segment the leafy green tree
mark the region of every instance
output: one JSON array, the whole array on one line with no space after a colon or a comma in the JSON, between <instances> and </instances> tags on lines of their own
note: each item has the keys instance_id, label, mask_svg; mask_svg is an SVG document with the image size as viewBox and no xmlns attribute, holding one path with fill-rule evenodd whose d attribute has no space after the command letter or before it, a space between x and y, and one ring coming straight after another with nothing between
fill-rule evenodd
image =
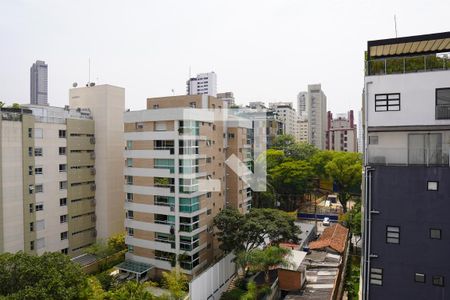
<instances>
[{"instance_id":1,"label":"leafy green tree","mask_svg":"<svg viewBox=\"0 0 450 300\"><path fill-rule=\"evenodd\" d=\"M240 214L236 209L226 208L219 213L214 219L214 224L218 230L218 238L221 243L220 248L227 253L234 251L238 253L241 251L248 251L259 247L265 245L267 238L272 244L277 244L283 241L289 241L294 242L298 241L299 228L294 224L295 217L283 211L276 209L261 209L255 208L245 215Z\"/></svg>"},{"instance_id":2,"label":"leafy green tree","mask_svg":"<svg viewBox=\"0 0 450 300\"><path fill-rule=\"evenodd\" d=\"M274 139L272 144L272 148L277 150L281 150L285 151L287 149L292 145L296 143L295 137L292 135L288 134L284 134L278 136Z\"/></svg>"},{"instance_id":3,"label":"leafy green tree","mask_svg":"<svg viewBox=\"0 0 450 300\"><path fill-rule=\"evenodd\" d=\"M14 103L9 107L16 109L20 109L21 108L20 104L16 103Z\"/></svg>"},{"instance_id":4,"label":"leafy green tree","mask_svg":"<svg viewBox=\"0 0 450 300\"><path fill-rule=\"evenodd\" d=\"M265 155L266 158L267 170L271 170L272 169L283 162L286 158L284 151L280 150L272 149L268 149L268 150L264 152L261 156Z\"/></svg>"},{"instance_id":5,"label":"leafy green tree","mask_svg":"<svg viewBox=\"0 0 450 300\"><path fill-rule=\"evenodd\" d=\"M5 104L4 102L0 101L0 108L3 108Z\"/></svg>"},{"instance_id":6,"label":"leafy green tree","mask_svg":"<svg viewBox=\"0 0 450 300\"><path fill-rule=\"evenodd\" d=\"M309 161L312 166L313 166L315 175L319 178L322 179L329 179L329 176L325 168L328 162L332 160L336 152L327 150L321 150L323 151L318 151L311 157Z\"/></svg>"},{"instance_id":7,"label":"leafy green tree","mask_svg":"<svg viewBox=\"0 0 450 300\"><path fill-rule=\"evenodd\" d=\"M273 168L270 173L274 187L281 201L281 208L289 211L297 209L297 203L300 197L312 190L314 180L314 168L306 161L297 160L293 161L287 161Z\"/></svg>"},{"instance_id":8,"label":"leafy green tree","mask_svg":"<svg viewBox=\"0 0 450 300\"><path fill-rule=\"evenodd\" d=\"M270 246L263 249L254 249L249 252L249 263L251 268L257 271L264 272L265 280L266 284L270 282L269 274L270 268L281 265L282 266L288 266L289 262L285 257L290 253L289 249L274 246Z\"/></svg>"},{"instance_id":9,"label":"leafy green tree","mask_svg":"<svg viewBox=\"0 0 450 300\"><path fill-rule=\"evenodd\" d=\"M280 135L275 138L272 147L272 149L278 150L282 150L287 158L295 160L307 160L311 158L318 150L312 144L302 142L298 143L293 135Z\"/></svg>"},{"instance_id":10,"label":"leafy green tree","mask_svg":"<svg viewBox=\"0 0 450 300\"><path fill-rule=\"evenodd\" d=\"M248 282L247 287L247 292L239 299L242 300L256 300L257 298L258 293L256 283L252 280Z\"/></svg>"},{"instance_id":11,"label":"leafy green tree","mask_svg":"<svg viewBox=\"0 0 450 300\"><path fill-rule=\"evenodd\" d=\"M113 235L109 238L107 242L108 248L117 252L127 249L127 247L125 243L125 234L124 232Z\"/></svg>"},{"instance_id":12,"label":"leafy green tree","mask_svg":"<svg viewBox=\"0 0 450 300\"><path fill-rule=\"evenodd\" d=\"M177 266L170 271L172 272L163 272L163 286L169 290L171 295L171 299L178 300L184 299L187 293L188 289L188 280L185 274L182 273L180 268L181 267Z\"/></svg>"},{"instance_id":13,"label":"leafy green tree","mask_svg":"<svg viewBox=\"0 0 450 300\"><path fill-rule=\"evenodd\" d=\"M71 261L68 256L58 253L45 253L40 256L36 256L20 252L15 254L5 253L0 255L0 298L2 295L6 299L19 299L24 300L53 299L57 300L74 299L83 299L88 286L87 278L79 266Z\"/></svg>"},{"instance_id":14,"label":"leafy green tree","mask_svg":"<svg viewBox=\"0 0 450 300\"><path fill-rule=\"evenodd\" d=\"M335 152L331 161L326 164L325 170L330 178L332 178L337 188L338 198L342 206L345 214L347 211L347 203L352 194L352 191L359 190L359 194L362 178L362 159L360 153L342 152Z\"/></svg>"}]
</instances>

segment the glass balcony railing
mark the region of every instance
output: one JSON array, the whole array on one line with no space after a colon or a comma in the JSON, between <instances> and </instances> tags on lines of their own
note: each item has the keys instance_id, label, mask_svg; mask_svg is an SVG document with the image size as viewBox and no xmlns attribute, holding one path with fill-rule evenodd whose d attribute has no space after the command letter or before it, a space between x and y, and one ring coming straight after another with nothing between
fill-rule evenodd
<instances>
[{"instance_id":1,"label":"glass balcony railing","mask_svg":"<svg viewBox=\"0 0 450 300\"><path fill-rule=\"evenodd\" d=\"M379 147L375 145L369 145L367 152L366 164L373 165L383 165L428 166L449 166L450 148L450 144L443 144L438 147L430 148L413 147L409 148L395 148Z\"/></svg>"},{"instance_id":2,"label":"glass balcony railing","mask_svg":"<svg viewBox=\"0 0 450 300\"><path fill-rule=\"evenodd\" d=\"M366 61L365 72L366 75L379 75L396 74L409 73L422 72L446 70L450 69L450 60L446 57L440 57L433 54L432 55L428 55L405 57L397 57L377 59Z\"/></svg>"},{"instance_id":3,"label":"glass balcony railing","mask_svg":"<svg viewBox=\"0 0 450 300\"><path fill-rule=\"evenodd\" d=\"M191 270L195 268L195 267L199 265L199 259L198 257L191 262L186 262L184 261L180 262L180 267L183 269L187 270Z\"/></svg>"},{"instance_id":4,"label":"glass balcony railing","mask_svg":"<svg viewBox=\"0 0 450 300\"><path fill-rule=\"evenodd\" d=\"M199 223L198 221L195 223L180 223L180 231L187 232L191 232L199 228Z\"/></svg>"}]
</instances>

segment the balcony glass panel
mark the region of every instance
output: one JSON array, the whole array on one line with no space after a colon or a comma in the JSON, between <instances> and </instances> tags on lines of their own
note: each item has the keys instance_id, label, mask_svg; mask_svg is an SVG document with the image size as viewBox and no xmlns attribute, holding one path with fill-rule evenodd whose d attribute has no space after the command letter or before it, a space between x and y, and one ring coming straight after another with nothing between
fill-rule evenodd
<instances>
[{"instance_id":1,"label":"balcony glass panel","mask_svg":"<svg viewBox=\"0 0 450 300\"><path fill-rule=\"evenodd\" d=\"M180 198L179 201L179 208L180 212L191 213L199 210L200 208L199 197L195 197L193 198Z\"/></svg>"},{"instance_id":2,"label":"balcony glass panel","mask_svg":"<svg viewBox=\"0 0 450 300\"><path fill-rule=\"evenodd\" d=\"M189 121L179 121L179 134L182 135L189 135L198 136L199 134L199 121L191 121L187 120Z\"/></svg>"},{"instance_id":3,"label":"balcony glass panel","mask_svg":"<svg viewBox=\"0 0 450 300\"><path fill-rule=\"evenodd\" d=\"M170 173L174 173L174 160L172 159L154 159L154 168L161 169L169 169L170 171Z\"/></svg>"}]
</instances>

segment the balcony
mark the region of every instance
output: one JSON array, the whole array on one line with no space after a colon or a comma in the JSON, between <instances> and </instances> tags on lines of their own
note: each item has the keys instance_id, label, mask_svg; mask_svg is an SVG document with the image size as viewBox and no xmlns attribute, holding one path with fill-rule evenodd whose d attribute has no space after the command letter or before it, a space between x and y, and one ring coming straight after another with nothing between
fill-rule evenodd
<instances>
[{"instance_id":1,"label":"balcony","mask_svg":"<svg viewBox=\"0 0 450 300\"><path fill-rule=\"evenodd\" d=\"M406 73L426 72L447 70L450 69L450 60L446 57L440 57L435 54L429 55L411 56L401 57L383 58L366 61L365 72L366 76L377 75L399 74Z\"/></svg>"},{"instance_id":2,"label":"balcony","mask_svg":"<svg viewBox=\"0 0 450 300\"><path fill-rule=\"evenodd\" d=\"M371 165L414 166L445 166L449 167L450 144L443 144L439 147L431 148L397 148L369 146L367 152L367 158L366 165Z\"/></svg>"}]
</instances>

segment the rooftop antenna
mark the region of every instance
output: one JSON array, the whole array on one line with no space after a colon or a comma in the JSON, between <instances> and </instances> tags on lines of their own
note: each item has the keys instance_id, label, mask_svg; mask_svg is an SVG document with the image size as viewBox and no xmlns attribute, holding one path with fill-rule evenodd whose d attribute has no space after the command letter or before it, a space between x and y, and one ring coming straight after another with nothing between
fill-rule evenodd
<instances>
[{"instance_id":1,"label":"rooftop antenna","mask_svg":"<svg viewBox=\"0 0 450 300\"><path fill-rule=\"evenodd\" d=\"M398 37L397 30L397 23L396 16L394 13L394 21L395 29L395 33L396 39Z\"/></svg>"}]
</instances>

